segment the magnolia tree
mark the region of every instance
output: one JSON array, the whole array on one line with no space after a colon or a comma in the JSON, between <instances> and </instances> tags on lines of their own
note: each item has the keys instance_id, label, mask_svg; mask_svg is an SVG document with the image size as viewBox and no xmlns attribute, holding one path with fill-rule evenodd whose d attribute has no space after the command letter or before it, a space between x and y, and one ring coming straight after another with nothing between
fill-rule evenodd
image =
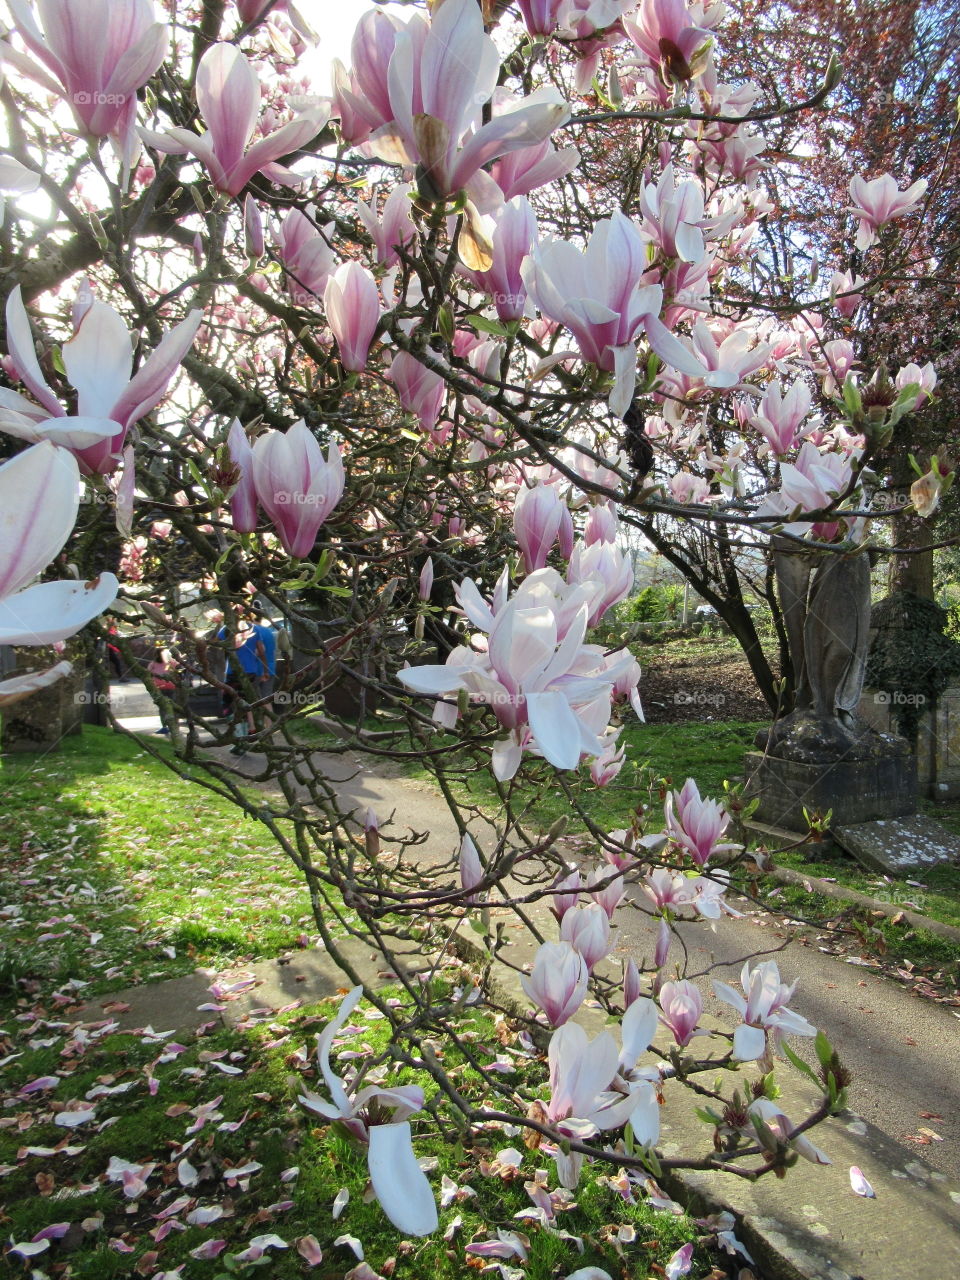
<instances>
[{"instance_id":1,"label":"magnolia tree","mask_svg":"<svg viewBox=\"0 0 960 1280\"><path fill-rule=\"evenodd\" d=\"M621 726L641 715L642 676L632 653L596 644L590 634L633 585L622 534L654 519L686 524L742 548L763 547L771 535L841 557L866 554L871 541L871 458L934 392L932 367L858 368L842 325L862 294L881 292L933 189L895 174L850 174L849 234L864 262L858 277L822 271L799 302L780 287L761 232L770 205L758 178L773 165L757 125L775 113L825 109L840 69L825 66L823 88L810 102L765 102L755 84L723 79L723 7L675 0L435 0L363 11L345 61L334 61L293 3L253 0L197 5L134 0L8 0L10 26L2 43L7 140L0 176L8 200L2 246L7 339L0 399L0 642L21 646L18 672L0 686L5 705L65 675L51 647L84 628L92 646L108 608L171 652L181 679L225 689L224 665L255 598L295 637L294 672L270 700L256 672L239 675L234 721L202 716L155 681L120 634L117 640L170 728L170 767L227 797L265 828L305 877L321 940L357 982L337 935L372 942L399 977L400 1001L366 993L393 1028L389 1062L421 1066L439 1086L428 1106L462 1126L517 1125L554 1160L560 1185L575 1188L584 1161L607 1161L628 1172L704 1167L750 1177L823 1155L805 1135L842 1097L843 1071L820 1041L822 1101L806 1118L781 1114L768 1073L787 1036L813 1036L771 960L745 965L740 989L714 984L741 1021L732 1035L709 1030L673 930L685 918L721 929L736 843L730 813L690 781L666 795L662 823L625 787L619 830L597 827L583 796L618 782ZM519 1093L457 1033L457 1002L411 976L416 948L433 955L470 924L490 957L512 957L491 909L512 912L536 948L521 982L528 1002L524 1043L547 1048L542 1088ZM359 982L319 1040L323 1091L302 1103L368 1145L372 1185L393 1223L410 1235L437 1228L435 1198L416 1161L414 1118L428 1099L368 1067L340 1079L329 1064L334 1039L361 995ZM433 773L460 837L441 857L398 819L349 811L302 728L305 720L338 730L332 749L421 763ZM468 1101L420 1042L429 1032L450 1037L488 1081L484 1103ZM658 1158L661 1108L699 1103L703 1148ZM652 922L650 962L611 966L618 916L643 912ZM562 828L537 822L539 798L559 792L590 843L573 866ZM502 806L494 817L463 799L458 779L489 769ZM915 510L927 515L951 478L937 462L912 488ZM616 1025L591 1039L572 1018L590 993ZM336 694L349 684L364 718L335 719ZM538 926L537 901L550 907L558 928ZM272 790L250 798L250 774Z\"/></svg>"}]
</instances>

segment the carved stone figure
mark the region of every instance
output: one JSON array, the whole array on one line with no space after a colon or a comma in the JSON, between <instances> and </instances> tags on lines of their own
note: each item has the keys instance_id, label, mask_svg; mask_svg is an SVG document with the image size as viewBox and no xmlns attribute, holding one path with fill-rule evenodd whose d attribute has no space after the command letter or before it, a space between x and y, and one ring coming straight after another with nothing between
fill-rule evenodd
<instances>
[{"instance_id":1,"label":"carved stone figure","mask_svg":"<svg viewBox=\"0 0 960 1280\"><path fill-rule=\"evenodd\" d=\"M881 746L877 736L855 715L864 682L869 641L870 607L870 562L868 553L840 554L778 537L773 538L775 571L796 684L795 710L777 720L761 744L772 754L790 759L862 758L874 755Z\"/></svg>"}]
</instances>

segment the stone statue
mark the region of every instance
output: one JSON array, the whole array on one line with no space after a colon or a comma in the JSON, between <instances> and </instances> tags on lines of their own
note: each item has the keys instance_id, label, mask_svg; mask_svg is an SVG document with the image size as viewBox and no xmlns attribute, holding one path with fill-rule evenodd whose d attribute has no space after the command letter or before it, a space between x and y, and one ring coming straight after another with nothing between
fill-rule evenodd
<instances>
[{"instance_id":1,"label":"stone statue","mask_svg":"<svg viewBox=\"0 0 960 1280\"><path fill-rule=\"evenodd\" d=\"M868 552L843 554L773 536L775 572L796 685L795 710L777 720L769 732L758 736L758 744L779 757L807 761L843 757L851 759L874 755L877 745L873 732L856 715L864 681L869 643L870 605L870 560Z\"/></svg>"}]
</instances>

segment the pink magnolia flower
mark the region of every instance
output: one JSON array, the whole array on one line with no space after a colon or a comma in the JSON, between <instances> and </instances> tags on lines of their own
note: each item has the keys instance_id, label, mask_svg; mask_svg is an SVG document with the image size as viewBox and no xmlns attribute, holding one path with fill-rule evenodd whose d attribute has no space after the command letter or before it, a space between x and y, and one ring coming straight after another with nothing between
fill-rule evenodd
<instances>
[{"instance_id":1,"label":"pink magnolia flower","mask_svg":"<svg viewBox=\"0 0 960 1280\"><path fill-rule=\"evenodd\" d=\"M548 555L554 544L559 543L561 554L568 558L572 549L574 530L571 514L556 485L548 484L537 484L532 487L521 487L514 505L513 530L524 559L525 571L529 574L546 566Z\"/></svg>"},{"instance_id":2,"label":"pink magnolia flower","mask_svg":"<svg viewBox=\"0 0 960 1280\"><path fill-rule=\"evenodd\" d=\"M590 972L609 953L613 945L613 937L610 925L610 919L604 907L594 900L586 906L578 906L566 912L561 920L560 929L561 940L569 942L582 956Z\"/></svg>"},{"instance_id":3,"label":"pink magnolia flower","mask_svg":"<svg viewBox=\"0 0 960 1280\"><path fill-rule=\"evenodd\" d=\"M296 184L303 179L278 163L281 157L290 155L315 138L327 122L330 113L326 106L310 107L288 123L250 146L260 113L261 87L255 68L235 46L222 42L210 46L200 60L196 80L197 103L208 132L198 135L187 129L175 127L161 133L143 130L141 136L159 151L174 154L192 154L205 167L215 188L234 196L239 194L256 173L262 173L271 181L281 185Z\"/></svg>"},{"instance_id":4,"label":"pink magnolia flower","mask_svg":"<svg viewBox=\"0 0 960 1280\"><path fill-rule=\"evenodd\" d=\"M711 5L706 12L703 5L696 6L696 16L685 0L641 0L635 21L626 20L623 27L630 39L647 58L666 84L688 82L707 70L713 37L707 28L715 23L723 11L723 5Z\"/></svg>"},{"instance_id":5,"label":"pink magnolia flower","mask_svg":"<svg viewBox=\"0 0 960 1280\"><path fill-rule=\"evenodd\" d=\"M73 635L112 603L120 586L115 576L106 572L90 583L70 580L29 585L62 549L74 526L79 506L80 474L75 457L46 440L21 452L0 467L0 645L34 646L55 644ZM0 682L0 702L24 695L33 688L48 684L69 670L69 664L59 663L47 671Z\"/></svg>"},{"instance_id":6,"label":"pink magnolia flower","mask_svg":"<svg viewBox=\"0 0 960 1280\"><path fill-rule=\"evenodd\" d=\"M421 194L440 201L472 185L485 192L485 203L492 199L490 177L481 171L486 164L507 153L545 140L568 119L569 109L551 89L524 98L522 104L482 124L482 107L493 96L500 70L500 55L492 38L486 34L481 10L474 0L445 0L427 25L415 18L408 24L377 24L375 42L353 42L355 86L368 89L368 104L358 103L359 96L341 82L337 98L357 120L382 115L383 124L371 135L370 146L381 159L417 168Z\"/></svg>"},{"instance_id":7,"label":"pink magnolia flower","mask_svg":"<svg viewBox=\"0 0 960 1280\"><path fill-rule=\"evenodd\" d=\"M334 1074L330 1062L330 1052L335 1038L362 997L364 988L357 986L345 997L337 1014L328 1024L318 1039L317 1050L318 1063L332 1101L306 1090L300 1096L301 1105L331 1121L338 1121L368 1147L368 1167L374 1192L390 1221L405 1234L423 1237L435 1231L438 1224L437 1209L432 1189L413 1152L411 1131L407 1117L423 1108L425 1095L419 1086L386 1087L378 1084L368 1085L351 1096L341 1079ZM378 1117L392 1109L391 1121L372 1124L366 1118L373 1103Z\"/></svg>"},{"instance_id":8,"label":"pink magnolia flower","mask_svg":"<svg viewBox=\"0 0 960 1280\"><path fill-rule=\"evenodd\" d=\"M558 24L560 12L568 0L518 0L518 5L528 32L531 36L550 35Z\"/></svg>"},{"instance_id":9,"label":"pink magnolia flower","mask_svg":"<svg viewBox=\"0 0 960 1280\"><path fill-rule=\"evenodd\" d=\"M312 308L322 297L326 284L336 267L336 257L325 233L333 226L329 224L321 230L315 223L315 210L310 206L312 217L296 209L291 209L284 218L277 240L277 252L287 274L287 287L295 303Z\"/></svg>"},{"instance_id":10,"label":"pink magnolia flower","mask_svg":"<svg viewBox=\"0 0 960 1280\"><path fill-rule=\"evenodd\" d=\"M746 998L725 982L712 980L717 997L730 1005L743 1017L743 1024L736 1029L733 1042L733 1056L739 1061L753 1061L762 1057L766 1050L766 1029L772 1030L775 1048L785 1033L805 1037L816 1036L816 1029L807 1020L788 1007L797 983L788 986L781 982L777 964L772 960L751 965L748 960L744 965L739 979Z\"/></svg>"},{"instance_id":11,"label":"pink magnolia flower","mask_svg":"<svg viewBox=\"0 0 960 1280\"><path fill-rule=\"evenodd\" d=\"M622 981L624 1005L625 1010L631 1006L641 995L640 974L635 960L632 957L623 961L623 983Z\"/></svg>"},{"instance_id":12,"label":"pink magnolia flower","mask_svg":"<svg viewBox=\"0 0 960 1280\"><path fill-rule=\"evenodd\" d=\"M0 389L0 430L30 441L49 439L74 451L85 474L110 473L118 467L128 429L160 402L170 381L193 342L203 317L198 309L165 335L158 347L132 377L134 339L116 310L94 299L87 286L81 287L74 310L75 333L61 350L67 378L77 392L77 415L67 415L46 381L36 356L30 324L18 287L9 295L6 306L7 334L10 366L38 403L10 390Z\"/></svg>"},{"instance_id":13,"label":"pink magnolia flower","mask_svg":"<svg viewBox=\"0 0 960 1280\"><path fill-rule=\"evenodd\" d=\"M265 250L264 229L262 216L257 202L249 192L244 201L244 228L245 250L247 256L251 263L256 263L262 258Z\"/></svg>"},{"instance_id":14,"label":"pink magnolia flower","mask_svg":"<svg viewBox=\"0 0 960 1280\"><path fill-rule=\"evenodd\" d=\"M400 184L392 189L384 204L381 216L376 216L375 207L357 199L357 214L375 243L377 261L387 267L395 266L400 260L397 248L408 248L416 241L418 233L411 216L411 194L414 188L409 184Z\"/></svg>"},{"instance_id":15,"label":"pink magnolia flower","mask_svg":"<svg viewBox=\"0 0 960 1280\"><path fill-rule=\"evenodd\" d=\"M301 419L286 432L267 431L256 440L252 453L253 476L258 501L274 525L283 547L290 556L304 558L314 547L319 530L342 497L345 480L340 452L335 442L331 441L325 461L319 443Z\"/></svg>"},{"instance_id":16,"label":"pink magnolia flower","mask_svg":"<svg viewBox=\"0 0 960 1280\"><path fill-rule=\"evenodd\" d=\"M441 375L423 364L412 354L401 350L394 357L387 376L396 389L398 397L403 408L416 416L422 429L429 434L436 427L446 396L446 383Z\"/></svg>"},{"instance_id":17,"label":"pink magnolia flower","mask_svg":"<svg viewBox=\"0 0 960 1280\"><path fill-rule=\"evenodd\" d=\"M668 258L678 258L692 265L702 261L706 253L702 223L705 216L703 186L697 181L691 178L677 184L672 162L665 167L657 184L647 184L640 194L640 208L644 218L641 228Z\"/></svg>"},{"instance_id":18,"label":"pink magnolia flower","mask_svg":"<svg viewBox=\"0 0 960 1280\"><path fill-rule=\"evenodd\" d=\"M613 700L617 705L628 701L640 722L646 722L639 694L639 686L642 676L642 671L639 664L631 655L629 664L626 668L620 667L620 658L626 654L630 654L628 650L610 652L607 657L608 662L617 664L620 673L613 687Z\"/></svg>"},{"instance_id":19,"label":"pink magnolia flower","mask_svg":"<svg viewBox=\"0 0 960 1280\"><path fill-rule=\"evenodd\" d=\"M609 609L627 597L633 588L634 570L631 562L613 542L597 541L589 545L578 541L570 557L567 578L572 585L593 584L595 591L588 622L589 626L595 626Z\"/></svg>"},{"instance_id":20,"label":"pink magnolia flower","mask_svg":"<svg viewBox=\"0 0 960 1280\"><path fill-rule=\"evenodd\" d=\"M117 138L127 163L132 163L139 147L135 132L138 92L150 79L166 57L170 36L166 23L160 21L151 0L40 0L41 29L37 24L32 4L24 0L10 0L9 7L15 26L28 48L55 78L84 135ZM55 93L61 91L45 72L8 46L4 53L8 60Z\"/></svg>"},{"instance_id":21,"label":"pink magnolia flower","mask_svg":"<svg viewBox=\"0 0 960 1280\"><path fill-rule=\"evenodd\" d=\"M730 817L716 801L701 798L696 783L692 778L688 778L681 791L668 793L664 807L666 829L674 841L689 852L694 862L699 866L703 866L714 851L723 851L735 846L718 844L729 823Z\"/></svg>"},{"instance_id":22,"label":"pink magnolia flower","mask_svg":"<svg viewBox=\"0 0 960 1280\"><path fill-rule=\"evenodd\" d=\"M588 547L596 542L616 543L619 525L615 507L611 502L604 502L590 507L587 516L584 529L583 541Z\"/></svg>"},{"instance_id":23,"label":"pink magnolia flower","mask_svg":"<svg viewBox=\"0 0 960 1280\"><path fill-rule=\"evenodd\" d=\"M398 672L398 679L414 692L438 696L464 689L474 702L489 706L508 735L494 746L492 766L498 780L514 777L525 749L535 749L556 768L575 769L582 755L597 755L604 749L599 737L609 719L612 686L633 660L629 653L610 666L601 647L584 644L587 621L587 604L594 592L593 586L567 588L555 570L541 569L527 577L510 600L504 573L490 603L484 601L472 580L463 581L457 591L458 601L472 624L488 635L475 649L459 647L449 655L446 664L411 668ZM457 706L440 703L433 717L449 729L457 722Z\"/></svg>"},{"instance_id":24,"label":"pink magnolia flower","mask_svg":"<svg viewBox=\"0 0 960 1280\"><path fill-rule=\"evenodd\" d=\"M785 395L779 382L772 382L768 387L754 414L749 419L751 425L761 433L775 455L782 458L790 452L802 434L801 427L811 407L811 394L805 383L799 378Z\"/></svg>"},{"instance_id":25,"label":"pink magnolia flower","mask_svg":"<svg viewBox=\"0 0 960 1280\"><path fill-rule=\"evenodd\" d=\"M668 959L672 938L672 932L666 918L661 916L654 954L654 964L657 969L662 969Z\"/></svg>"},{"instance_id":26,"label":"pink magnolia flower","mask_svg":"<svg viewBox=\"0 0 960 1280\"><path fill-rule=\"evenodd\" d=\"M709 481L703 477L694 474L688 471L681 471L672 476L668 483L670 495L676 502L686 505L701 505L709 501L711 496Z\"/></svg>"},{"instance_id":27,"label":"pink magnolia flower","mask_svg":"<svg viewBox=\"0 0 960 1280\"><path fill-rule=\"evenodd\" d=\"M812 441L808 440L803 445L794 464L782 463L780 467L780 492L769 495L758 508L758 513L786 516L796 513L826 510L834 506L841 495L847 492L853 476L851 460L837 453L821 452ZM840 527L837 521L798 521L783 526L790 532L809 533L814 537L829 541L835 538ZM850 531L853 537L863 528L862 519Z\"/></svg>"},{"instance_id":28,"label":"pink magnolia flower","mask_svg":"<svg viewBox=\"0 0 960 1280\"><path fill-rule=\"evenodd\" d=\"M830 285L830 297L837 312L842 316L849 319L854 316L862 300L862 293L858 292L867 282L862 277L847 271L833 273Z\"/></svg>"},{"instance_id":29,"label":"pink magnolia flower","mask_svg":"<svg viewBox=\"0 0 960 1280\"><path fill-rule=\"evenodd\" d=\"M239 476L229 499L232 525L238 533L249 533L255 530L258 523L256 490L253 467L253 451L246 434L238 419L234 419L229 430L227 442L228 455Z\"/></svg>"},{"instance_id":30,"label":"pink magnolia flower","mask_svg":"<svg viewBox=\"0 0 960 1280\"><path fill-rule=\"evenodd\" d=\"M600 1130L619 1127L629 1116L634 1100L610 1088L618 1073L620 1055L614 1037L608 1032L602 1032L591 1041L582 1027L575 1023L567 1023L552 1034L548 1051L550 1098L546 1109L548 1119L563 1130L563 1121L572 1120L583 1122L571 1131L585 1137Z\"/></svg>"},{"instance_id":31,"label":"pink magnolia flower","mask_svg":"<svg viewBox=\"0 0 960 1280\"><path fill-rule=\"evenodd\" d=\"M919 366L914 363L909 363L901 368L896 375L895 382L898 391L902 392L909 386L916 385L919 389L910 410L914 412L930 399L937 381L937 373L932 363L928 362L923 367Z\"/></svg>"},{"instance_id":32,"label":"pink magnolia flower","mask_svg":"<svg viewBox=\"0 0 960 1280\"><path fill-rule=\"evenodd\" d=\"M555 881L551 891L548 907L554 916L559 920L570 910L578 905L581 889L581 877L578 869L574 866L566 876L560 877Z\"/></svg>"},{"instance_id":33,"label":"pink magnolia flower","mask_svg":"<svg viewBox=\"0 0 960 1280\"><path fill-rule=\"evenodd\" d=\"M544 943L538 949L530 975L520 975L521 986L532 1003L543 1011L551 1026L558 1027L567 1021L581 1005L587 993L589 974L584 958L566 941Z\"/></svg>"},{"instance_id":34,"label":"pink magnolia flower","mask_svg":"<svg viewBox=\"0 0 960 1280\"><path fill-rule=\"evenodd\" d=\"M761 1136L760 1141L772 1150L776 1149L777 1144L784 1143L810 1162L822 1165L830 1165L831 1161L819 1148L815 1147L803 1133L796 1133L793 1124L776 1103L762 1096L748 1106L749 1115L757 1117L770 1132L770 1138L766 1140ZM748 1137L757 1138L757 1131L751 1123L742 1130Z\"/></svg>"},{"instance_id":35,"label":"pink magnolia flower","mask_svg":"<svg viewBox=\"0 0 960 1280\"><path fill-rule=\"evenodd\" d=\"M552 239L541 241L522 265L521 274L528 291L543 315L564 325L573 334L583 359L603 370L617 374L609 402L612 413L621 418L632 401L635 389L637 356L635 342L643 332L656 354L670 366L696 377L704 374L704 367L658 318L664 301L662 285L640 285L648 266L646 251L647 242L635 224L618 210L609 219L599 220L583 252L570 242Z\"/></svg>"},{"instance_id":36,"label":"pink magnolia flower","mask_svg":"<svg viewBox=\"0 0 960 1280\"><path fill-rule=\"evenodd\" d=\"M360 373L366 366L370 348L380 322L380 297L376 282L371 273L357 262L351 261L341 265L328 280L324 293L324 305L329 323L338 344L341 361L346 369Z\"/></svg>"},{"instance_id":37,"label":"pink magnolia flower","mask_svg":"<svg viewBox=\"0 0 960 1280\"><path fill-rule=\"evenodd\" d=\"M609 865L595 867L588 876L586 890L603 909L611 921L617 908L624 898L624 881L622 875L613 876Z\"/></svg>"},{"instance_id":38,"label":"pink magnolia flower","mask_svg":"<svg viewBox=\"0 0 960 1280\"><path fill-rule=\"evenodd\" d=\"M417 13L406 25L397 17L378 8L367 10L360 18L353 35L351 45L351 70L347 70L339 59L333 61L334 113L339 117L341 134L348 143L355 145L367 140L373 130L383 127L392 117L388 81L389 67L399 33L404 32L420 46L425 39L429 28L425 18Z\"/></svg>"},{"instance_id":39,"label":"pink magnolia flower","mask_svg":"<svg viewBox=\"0 0 960 1280\"><path fill-rule=\"evenodd\" d=\"M430 600L432 592L434 580L434 566L432 557L428 556L424 562L420 572L418 586L418 593L420 600L426 602Z\"/></svg>"},{"instance_id":40,"label":"pink magnolia flower","mask_svg":"<svg viewBox=\"0 0 960 1280\"><path fill-rule=\"evenodd\" d=\"M645 875L640 887L659 912L668 907L674 908L689 904L688 878L665 867L656 867Z\"/></svg>"},{"instance_id":41,"label":"pink magnolia flower","mask_svg":"<svg viewBox=\"0 0 960 1280\"><path fill-rule=\"evenodd\" d=\"M729 889L730 872L723 868L713 870L710 874L693 877L686 880L686 892L688 896L688 903L703 919L716 920L724 914L737 918L742 918L743 913L737 911L725 900L724 895Z\"/></svg>"},{"instance_id":42,"label":"pink magnolia flower","mask_svg":"<svg viewBox=\"0 0 960 1280\"><path fill-rule=\"evenodd\" d=\"M459 859L459 871L462 889L467 893L465 901L472 905L480 901L480 896L472 892L477 885L482 881L485 873L475 843L468 833L464 833L462 838Z\"/></svg>"},{"instance_id":43,"label":"pink magnolia flower","mask_svg":"<svg viewBox=\"0 0 960 1280\"><path fill-rule=\"evenodd\" d=\"M626 748L617 746L620 730L609 730L600 738L604 750L591 761L590 768L591 778L598 787L605 787L614 781L621 771L626 758Z\"/></svg>"},{"instance_id":44,"label":"pink magnolia flower","mask_svg":"<svg viewBox=\"0 0 960 1280\"><path fill-rule=\"evenodd\" d=\"M915 212L919 207L928 185L925 178L915 182L901 193L895 180L890 174L885 174L869 182L859 175L853 176L848 187L854 204L845 210L858 217L858 229L855 244L860 251L868 249L876 240L878 230L888 222Z\"/></svg>"},{"instance_id":45,"label":"pink magnolia flower","mask_svg":"<svg viewBox=\"0 0 960 1280\"><path fill-rule=\"evenodd\" d=\"M600 71L602 50L613 47L624 39L623 16L635 6L635 0L568 0L562 16L562 35L578 59L575 67L574 82L578 93L586 95L591 92L592 83Z\"/></svg>"},{"instance_id":46,"label":"pink magnolia flower","mask_svg":"<svg viewBox=\"0 0 960 1280\"><path fill-rule=\"evenodd\" d=\"M695 1035L711 1034L697 1028L703 1012L703 1002L699 990L690 982L686 980L663 983L659 997L661 1012L661 1022L670 1030L679 1047L685 1047Z\"/></svg>"},{"instance_id":47,"label":"pink magnolia flower","mask_svg":"<svg viewBox=\"0 0 960 1280\"><path fill-rule=\"evenodd\" d=\"M492 297L499 318L503 321L519 320L523 316L527 295L521 275L521 265L538 239L537 219L529 203L524 197L516 197L503 206L492 218L492 265L485 271L470 270L461 266L460 271L481 290Z\"/></svg>"}]
</instances>

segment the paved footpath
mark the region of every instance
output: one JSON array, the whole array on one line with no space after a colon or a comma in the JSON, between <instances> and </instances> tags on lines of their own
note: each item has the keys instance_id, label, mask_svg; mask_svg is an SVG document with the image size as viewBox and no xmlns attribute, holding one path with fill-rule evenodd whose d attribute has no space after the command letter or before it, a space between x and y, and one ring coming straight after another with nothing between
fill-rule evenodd
<instances>
[{"instance_id":1,"label":"paved footpath","mask_svg":"<svg viewBox=\"0 0 960 1280\"><path fill-rule=\"evenodd\" d=\"M722 919L713 932L700 923L681 926L692 971L715 1025L732 1029L732 1009L713 999L708 974L735 983L745 957L774 948L784 981L800 980L792 1006L826 1033L855 1079L849 1091L849 1111L819 1126L814 1137L834 1162L826 1169L800 1161L782 1182L768 1177L755 1184L703 1174L685 1178L687 1193L726 1204L742 1216L745 1233L776 1280L804 1277L832 1280L931 1280L960 1275L960 1020L952 1009L922 1000L890 981L797 941L788 927L762 911L740 920ZM334 784L343 806L360 818L372 807L383 825L392 814L398 828L431 833L422 850L423 858L447 859L458 844L455 824L430 784L375 774L366 763L347 756L317 753L316 761ZM623 911L616 955L652 955L655 932L641 913ZM777 1073L785 1087L784 1111L801 1115L810 1095L790 1067ZM688 1134L669 1104L665 1110L665 1141L702 1150L704 1128ZM866 1200L850 1192L849 1166L858 1164L877 1192L876 1200ZM153 987L122 993L132 1005L130 1016L144 1022ZM249 776L262 758L252 754L239 760L217 751L224 763ZM943 1138L924 1146L910 1140L923 1126ZM268 982L277 962L255 967ZM545 934L555 936L555 926L543 912ZM515 952L520 964L533 956L530 948ZM253 999L267 1004L266 992L259 988ZM135 728L149 728L141 716ZM288 976L280 990L291 990Z\"/></svg>"}]
</instances>

